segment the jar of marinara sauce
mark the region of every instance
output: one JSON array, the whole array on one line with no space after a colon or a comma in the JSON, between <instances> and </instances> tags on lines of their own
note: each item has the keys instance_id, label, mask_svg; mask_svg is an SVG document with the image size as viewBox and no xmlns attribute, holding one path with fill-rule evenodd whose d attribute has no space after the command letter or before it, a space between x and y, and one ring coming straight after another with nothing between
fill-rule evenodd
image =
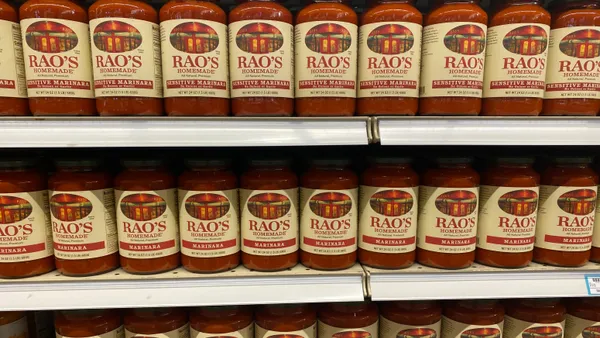
<instances>
[{"instance_id":1,"label":"jar of marinara sauce","mask_svg":"<svg viewBox=\"0 0 600 338\"><path fill-rule=\"evenodd\" d=\"M149 335L153 335L165 337L180 338L190 338L188 316L184 308L148 308L146 309L130 309L125 313L124 320L125 333L126 337L132 337Z\"/></svg>"},{"instance_id":2,"label":"jar of marinara sauce","mask_svg":"<svg viewBox=\"0 0 600 338\"><path fill-rule=\"evenodd\" d=\"M29 337L27 317L25 312L17 311L19 312L0 312L0 337L17 338L27 338Z\"/></svg>"},{"instance_id":3,"label":"jar of marinara sauce","mask_svg":"<svg viewBox=\"0 0 600 338\"><path fill-rule=\"evenodd\" d=\"M590 168L591 158L579 157L561 157L554 159L552 164L542 173L540 192L540 202L533 260L539 263L569 267L574 267L584 265L590 257L593 233L597 195L598 175Z\"/></svg>"},{"instance_id":4,"label":"jar of marinara sauce","mask_svg":"<svg viewBox=\"0 0 600 338\"><path fill-rule=\"evenodd\" d=\"M437 158L437 166L425 171L419 191L419 207L417 245L417 261L422 264L438 268L451 269L459 269L468 267L473 263L475 256L476 238L478 214L479 183L480 179L479 174L471 167L472 159L467 157L456 157L454 158Z\"/></svg>"},{"instance_id":5,"label":"jar of marinara sauce","mask_svg":"<svg viewBox=\"0 0 600 338\"><path fill-rule=\"evenodd\" d=\"M54 321L57 338L67 337L88 338L92 338L100 336L108 338L125 338L120 311L112 310L77 310L75 311L56 311L54 317Z\"/></svg>"},{"instance_id":6,"label":"jar of marinara sauce","mask_svg":"<svg viewBox=\"0 0 600 338\"><path fill-rule=\"evenodd\" d=\"M317 338L317 315L314 306L309 304L288 304L286 305L264 305L257 308L256 313L256 327L255 338L267 338L271 337L276 338Z\"/></svg>"},{"instance_id":7,"label":"jar of marinara sauce","mask_svg":"<svg viewBox=\"0 0 600 338\"><path fill-rule=\"evenodd\" d=\"M3 241L0 241L0 278L19 278L40 275L54 270L54 264L52 234L48 205L47 179L36 167L37 161L30 159L16 159L0 159L0 229L2 233Z\"/></svg>"},{"instance_id":8,"label":"jar of marinara sauce","mask_svg":"<svg viewBox=\"0 0 600 338\"><path fill-rule=\"evenodd\" d=\"M379 303L380 313L380 329L379 338L433 338L440 337L441 333L441 324L442 310L440 304L434 301L396 301L392 302L383 302Z\"/></svg>"},{"instance_id":9,"label":"jar of marinara sauce","mask_svg":"<svg viewBox=\"0 0 600 338\"><path fill-rule=\"evenodd\" d=\"M504 325L504 338L531 337L539 337L562 338L564 334L566 313L565 307L561 303L559 299L521 299L509 301L506 306L506 313Z\"/></svg>"},{"instance_id":10,"label":"jar of marinara sauce","mask_svg":"<svg viewBox=\"0 0 600 338\"><path fill-rule=\"evenodd\" d=\"M600 301L594 297L589 298L571 298L566 300L567 315L566 316L565 333L564 337L568 338L587 337L597 337L600 333Z\"/></svg>"},{"instance_id":11,"label":"jar of marinara sauce","mask_svg":"<svg viewBox=\"0 0 600 338\"><path fill-rule=\"evenodd\" d=\"M167 115L174 116L225 116L229 115L228 60L227 35L227 16L224 10L216 4L217 0L170 0L160 9L160 29L164 33L161 40L163 80L165 108ZM205 72L195 73L196 68ZM178 35L182 33L190 35Z\"/></svg>"},{"instance_id":12,"label":"jar of marinara sauce","mask_svg":"<svg viewBox=\"0 0 600 338\"><path fill-rule=\"evenodd\" d=\"M318 312L318 337L347 338L374 338L378 337L378 330L379 318L377 305L373 302L365 301L366 302L346 303L331 303L322 305Z\"/></svg>"},{"instance_id":13,"label":"jar of marinara sauce","mask_svg":"<svg viewBox=\"0 0 600 338\"><path fill-rule=\"evenodd\" d=\"M254 327L253 316L251 307L237 306L217 306L213 307L202 307L194 309L190 311L190 338L221 337L254 338Z\"/></svg>"},{"instance_id":14,"label":"jar of marinara sauce","mask_svg":"<svg viewBox=\"0 0 600 338\"><path fill-rule=\"evenodd\" d=\"M415 257L417 226L417 199L419 180L417 173L411 168L411 160L407 158L394 158L378 157L373 160L369 168L364 171L361 177L360 196L360 212L358 238L358 259L363 264L378 268L396 269L409 267L414 263Z\"/></svg>"},{"instance_id":15,"label":"jar of marinara sauce","mask_svg":"<svg viewBox=\"0 0 600 338\"><path fill-rule=\"evenodd\" d=\"M357 115L416 115L418 108L419 86L423 15L414 5L415 0L377 0L376 4L363 13L359 30L359 51L358 70Z\"/></svg>"},{"instance_id":16,"label":"jar of marinara sauce","mask_svg":"<svg viewBox=\"0 0 600 338\"><path fill-rule=\"evenodd\" d=\"M355 112L356 96L358 29L358 16L345 0L313 0L312 3L302 9L297 13L295 31L296 40L295 49L295 92L296 98L295 111L298 116L352 116Z\"/></svg>"},{"instance_id":17,"label":"jar of marinara sauce","mask_svg":"<svg viewBox=\"0 0 600 338\"><path fill-rule=\"evenodd\" d=\"M90 30L92 42L91 49L93 60L93 69L96 103L97 109L100 115L110 116L121 115L162 115L163 111L162 94L163 96L161 65L161 57L158 13L151 5L144 1L136 0L98 0L89 7ZM120 35L127 36L124 40Z\"/></svg>"},{"instance_id":18,"label":"jar of marinara sauce","mask_svg":"<svg viewBox=\"0 0 600 338\"><path fill-rule=\"evenodd\" d=\"M519 157L511 158L504 157L497 159L495 164L482 174L480 191L481 203L479 210L479 215L477 235L476 261L486 265L505 268L515 268L527 266L532 261L537 216L540 176L532 167L534 158Z\"/></svg>"},{"instance_id":19,"label":"jar of marinara sauce","mask_svg":"<svg viewBox=\"0 0 600 338\"><path fill-rule=\"evenodd\" d=\"M181 240L181 257L183 267L192 272L217 272L231 269L239 265L240 257L239 198L237 176L231 171L229 162L221 159L209 159L205 160L191 159L186 161L188 169L179 176L178 183L179 207L179 220Z\"/></svg>"},{"instance_id":20,"label":"jar of marinara sauce","mask_svg":"<svg viewBox=\"0 0 600 338\"><path fill-rule=\"evenodd\" d=\"M0 59L4 61L0 66L0 74L2 74L2 80L10 84L7 87L0 90L0 116L24 116L29 115L25 75L25 71L22 57L23 57L21 34L19 24L18 13L12 5L4 1L0 1L0 41L2 41L2 47L0 50Z\"/></svg>"},{"instance_id":21,"label":"jar of marinara sauce","mask_svg":"<svg viewBox=\"0 0 600 338\"><path fill-rule=\"evenodd\" d=\"M263 271L276 271L285 269L295 266L298 262L298 180L296 175L290 168L291 161L284 159L255 159L250 161L248 169L242 175L240 181L241 220L240 224L242 243L242 263L249 269Z\"/></svg>"},{"instance_id":22,"label":"jar of marinara sauce","mask_svg":"<svg viewBox=\"0 0 600 338\"><path fill-rule=\"evenodd\" d=\"M117 230L115 219L114 194L112 178L110 174L101 168L102 162L96 159L84 159L76 160L65 159L56 161L57 171L49 178L50 208L54 241L56 268L63 274L73 276L83 276L99 274L116 269L119 265Z\"/></svg>"},{"instance_id":23,"label":"jar of marinara sauce","mask_svg":"<svg viewBox=\"0 0 600 338\"><path fill-rule=\"evenodd\" d=\"M127 272L141 274L149 274L162 272L176 268L180 263L179 250L179 225L177 219L176 181L173 175L167 171L164 161L159 159L130 159L123 162L125 169L115 179L115 185L116 215L118 228L120 261L122 268Z\"/></svg>"},{"instance_id":24,"label":"jar of marinara sauce","mask_svg":"<svg viewBox=\"0 0 600 338\"><path fill-rule=\"evenodd\" d=\"M432 37L423 41L420 93L420 103L419 114L424 115L478 115L481 111L487 25L488 17L486 13L479 5L480 0L442 0L425 16L423 35Z\"/></svg>"},{"instance_id":25,"label":"jar of marinara sauce","mask_svg":"<svg viewBox=\"0 0 600 338\"><path fill-rule=\"evenodd\" d=\"M493 116L519 115L524 116L528 115L537 116L541 113L544 93L546 74L546 63L548 55L548 41L551 19L550 15L542 6L542 0L503 0L498 6L491 18L487 45L484 90L484 97L482 115ZM522 74L526 69L527 75Z\"/></svg>"},{"instance_id":26,"label":"jar of marinara sauce","mask_svg":"<svg viewBox=\"0 0 600 338\"><path fill-rule=\"evenodd\" d=\"M442 333L441 337L458 337L503 338L504 308L497 300L462 300L460 301L452 301L444 306L442 324Z\"/></svg>"},{"instance_id":27,"label":"jar of marinara sauce","mask_svg":"<svg viewBox=\"0 0 600 338\"><path fill-rule=\"evenodd\" d=\"M358 177L350 168L351 162L347 159L318 159L312 161L311 167L302 175L300 196L301 202L300 235L301 263L307 267L324 270L339 270L349 268L355 264L357 257L358 213Z\"/></svg>"}]
</instances>

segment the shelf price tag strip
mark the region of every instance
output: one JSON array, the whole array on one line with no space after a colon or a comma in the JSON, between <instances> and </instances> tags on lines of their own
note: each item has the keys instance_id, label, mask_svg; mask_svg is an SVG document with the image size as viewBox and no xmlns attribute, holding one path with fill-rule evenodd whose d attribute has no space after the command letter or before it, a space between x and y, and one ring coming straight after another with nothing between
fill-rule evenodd
<instances>
[{"instance_id":1,"label":"shelf price tag strip","mask_svg":"<svg viewBox=\"0 0 600 338\"><path fill-rule=\"evenodd\" d=\"M588 295L593 296L600 296L600 274L587 274L589 275L585 275L585 278L587 290Z\"/></svg>"}]
</instances>

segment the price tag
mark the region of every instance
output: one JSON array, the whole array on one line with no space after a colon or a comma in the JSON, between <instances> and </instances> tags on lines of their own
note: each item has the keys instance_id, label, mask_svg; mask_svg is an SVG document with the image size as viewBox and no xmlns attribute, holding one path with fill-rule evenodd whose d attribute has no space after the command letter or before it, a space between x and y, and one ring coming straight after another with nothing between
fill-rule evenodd
<instances>
[{"instance_id":1,"label":"price tag","mask_svg":"<svg viewBox=\"0 0 600 338\"><path fill-rule=\"evenodd\" d=\"M600 296L600 274L597 274L593 275L585 275L586 283L588 294L589 295L596 296Z\"/></svg>"}]
</instances>

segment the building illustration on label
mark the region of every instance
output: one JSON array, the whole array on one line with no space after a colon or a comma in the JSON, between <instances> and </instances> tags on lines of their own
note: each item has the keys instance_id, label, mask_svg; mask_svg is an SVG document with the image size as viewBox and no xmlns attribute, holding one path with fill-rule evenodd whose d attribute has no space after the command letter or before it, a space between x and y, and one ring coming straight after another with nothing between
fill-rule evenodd
<instances>
[{"instance_id":1,"label":"building illustration on label","mask_svg":"<svg viewBox=\"0 0 600 338\"><path fill-rule=\"evenodd\" d=\"M328 23L326 24L320 24L315 26L308 31L305 38L305 44L311 51L322 54L337 54L342 53L348 50L353 42L349 31L344 27L338 24L332 23Z\"/></svg>"},{"instance_id":2,"label":"building illustration on label","mask_svg":"<svg viewBox=\"0 0 600 338\"><path fill-rule=\"evenodd\" d=\"M538 55L544 53L548 46L548 36L545 30L538 26L530 25L528 26L524 26L511 30L503 39L504 48L510 52L522 55Z\"/></svg>"},{"instance_id":3,"label":"building illustration on label","mask_svg":"<svg viewBox=\"0 0 600 338\"><path fill-rule=\"evenodd\" d=\"M403 330L397 333L396 338L437 338L437 334L435 330L428 328L412 328L414 329L409 329Z\"/></svg>"},{"instance_id":4,"label":"building illustration on label","mask_svg":"<svg viewBox=\"0 0 600 338\"><path fill-rule=\"evenodd\" d=\"M477 195L472 192L464 190L456 190L442 194L436 198L435 204L437 209L441 212L449 216L456 217L463 217L469 215L477 210Z\"/></svg>"},{"instance_id":5,"label":"building illustration on label","mask_svg":"<svg viewBox=\"0 0 600 338\"><path fill-rule=\"evenodd\" d=\"M100 24L94 29L93 38L94 45L100 50L109 53L120 53L134 50L140 46L142 42L142 35L135 27L127 23L115 20L110 20Z\"/></svg>"},{"instance_id":6,"label":"building illustration on label","mask_svg":"<svg viewBox=\"0 0 600 338\"><path fill-rule=\"evenodd\" d=\"M583 337L584 338L598 338L600 335L600 326L592 326L585 328L581 333L581 334Z\"/></svg>"},{"instance_id":7,"label":"building illustration on label","mask_svg":"<svg viewBox=\"0 0 600 338\"><path fill-rule=\"evenodd\" d=\"M371 333L364 331L345 331L341 332L338 332L332 335L332 338L373 338L371 334Z\"/></svg>"},{"instance_id":8,"label":"building illustration on label","mask_svg":"<svg viewBox=\"0 0 600 338\"><path fill-rule=\"evenodd\" d=\"M10 196L0 196L0 224L9 224L17 222L25 219L31 215L33 211L32 205L26 200L18 197Z\"/></svg>"},{"instance_id":9,"label":"building illustration on label","mask_svg":"<svg viewBox=\"0 0 600 338\"><path fill-rule=\"evenodd\" d=\"M163 198L157 195L142 193L138 193L136 194L128 195L121 200L120 204L120 208L123 214L130 219L137 221L148 221L157 218L163 214L164 214L167 208L167 203Z\"/></svg>"},{"instance_id":10,"label":"building illustration on label","mask_svg":"<svg viewBox=\"0 0 600 338\"><path fill-rule=\"evenodd\" d=\"M416 40L410 29L402 25L396 24L386 24L380 26L373 30L371 32L367 38L367 45L370 50L375 53L387 55L392 55L405 53L412 49Z\"/></svg>"},{"instance_id":11,"label":"building illustration on label","mask_svg":"<svg viewBox=\"0 0 600 338\"><path fill-rule=\"evenodd\" d=\"M563 194L558 198L557 203L561 210L574 215L586 215L591 213L595 210L596 204L596 192L590 189L576 189Z\"/></svg>"},{"instance_id":12,"label":"building illustration on label","mask_svg":"<svg viewBox=\"0 0 600 338\"><path fill-rule=\"evenodd\" d=\"M266 335L263 337L261 338L304 338L303 336L294 334L275 334L273 335Z\"/></svg>"},{"instance_id":13,"label":"building illustration on label","mask_svg":"<svg viewBox=\"0 0 600 338\"><path fill-rule=\"evenodd\" d=\"M57 22L49 21L39 21L32 24L26 29L25 38L27 45L34 50L43 53L62 53L74 49L78 43L78 38L75 32L67 26Z\"/></svg>"},{"instance_id":14,"label":"building illustration on label","mask_svg":"<svg viewBox=\"0 0 600 338\"><path fill-rule=\"evenodd\" d=\"M263 193L252 196L248 201L247 206L249 212L255 217L268 220L280 218L286 215L291 210L291 202L287 196L276 193Z\"/></svg>"},{"instance_id":15,"label":"building illustration on label","mask_svg":"<svg viewBox=\"0 0 600 338\"><path fill-rule=\"evenodd\" d=\"M564 54L571 57L583 59L595 58L600 56L600 31L592 29L584 29L571 33L563 38L560 43L560 51Z\"/></svg>"},{"instance_id":16,"label":"building illustration on label","mask_svg":"<svg viewBox=\"0 0 600 338\"><path fill-rule=\"evenodd\" d=\"M377 213L384 216L395 217L404 215L411 211L414 205L414 200L411 194L407 192L398 190L384 190L372 195L369 202L372 209Z\"/></svg>"},{"instance_id":17,"label":"building illustration on label","mask_svg":"<svg viewBox=\"0 0 600 338\"><path fill-rule=\"evenodd\" d=\"M524 330L521 334L523 338L558 338L563 337L563 331L561 327L553 326L538 326L540 327L535 327Z\"/></svg>"},{"instance_id":18,"label":"building illustration on label","mask_svg":"<svg viewBox=\"0 0 600 338\"><path fill-rule=\"evenodd\" d=\"M211 27L205 24L197 22L187 22L178 25L172 29L169 35L169 40L172 46L177 50L185 53L198 54L202 54L211 52L217 49L220 41L217 32Z\"/></svg>"},{"instance_id":19,"label":"building illustration on label","mask_svg":"<svg viewBox=\"0 0 600 338\"><path fill-rule=\"evenodd\" d=\"M70 222L82 219L88 216L93 211L93 204L85 197L73 194L61 193L52 196L50 200L50 210L53 217L61 221Z\"/></svg>"},{"instance_id":20,"label":"building illustration on label","mask_svg":"<svg viewBox=\"0 0 600 338\"><path fill-rule=\"evenodd\" d=\"M532 190L522 189L509 192L502 195L498 200L498 205L501 210L509 214L516 216L528 216L536 212L538 204L538 194Z\"/></svg>"},{"instance_id":21,"label":"building illustration on label","mask_svg":"<svg viewBox=\"0 0 600 338\"><path fill-rule=\"evenodd\" d=\"M235 38L237 46L243 51L253 54L265 54L274 52L280 49L283 45L283 40L284 40L282 32L276 27L267 23L261 23L253 23L243 26L237 33Z\"/></svg>"},{"instance_id":22,"label":"building illustration on label","mask_svg":"<svg viewBox=\"0 0 600 338\"><path fill-rule=\"evenodd\" d=\"M351 197L343 193L335 192L326 192L324 193L320 193L312 197L309 202L309 206L312 212L320 217L332 219L342 217L346 215L351 211L352 203Z\"/></svg>"},{"instance_id":23,"label":"building illustration on label","mask_svg":"<svg viewBox=\"0 0 600 338\"><path fill-rule=\"evenodd\" d=\"M487 327L489 328L479 328L467 330L461 333L460 338L501 338L502 335L500 330L496 328L491 328Z\"/></svg>"},{"instance_id":24,"label":"building illustration on label","mask_svg":"<svg viewBox=\"0 0 600 338\"><path fill-rule=\"evenodd\" d=\"M474 25L461 25L449 31L444 38L444 45L453 52L465 55L476 55L484 52L486 45L486 39L485 32L481 27Z\"/></svg>"},{"instance_id":25,"label":"building illustration on label","mask_svg":"<svg viewBox=\"0 0 600 338\"><path fill-rule=\"evenodd\" d=\"M188 197L185 202L185 208L188 214L192 217L201 220L214 220L225 216L229 211L231 206L229 200L224 196L211 193L202 193Z\"/></svg>"}]
</instances>

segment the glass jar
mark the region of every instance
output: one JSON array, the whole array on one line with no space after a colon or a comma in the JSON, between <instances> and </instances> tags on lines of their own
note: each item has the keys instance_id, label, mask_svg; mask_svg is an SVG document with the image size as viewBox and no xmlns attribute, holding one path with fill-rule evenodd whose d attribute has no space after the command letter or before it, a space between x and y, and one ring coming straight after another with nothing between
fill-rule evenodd
<instances>
[{"instance_id":1,"label":"glass jar","mask_svg":"<svg viewBox=\"0 0 600 338\"><path fill-rule=\"evenodd\" d=\"M99 336L114 338L125 338L124 331L119 310L72 310L70 311L56 311L54 317L54 321L57 338L69 337L86 338L93 338Z\"/></svg>"},{"instance_id":2,"label":"glass jar","mask_svg":"<svg viewBox=\"0 0 600 338\"><path fill-rule=\"evenodd\" d=\"M391 302L379 302L380 314L380 338L410 338L414 337L423 338L431 338L440 337L441 333L441 326L442 310L440 304L434 301L395 301Z\"/></svg>"},{"instance_id":3,"label":"glass jar","mask_svg":"<svg viewBox=\"0 0 600 338\"><path fill-rule=\"evenodd\" d=\"M192 338L211 336L249 338L254 338L254 326L252 310L250 307L240 306L216 306L214 307L201 307L191 310L190 315L190 332Z\"/></svg>"},{"instance_id":4,"label":"glass jar","mask_svg":"<svg viewBox=\"0 0 600 338\"><path fill-rule=\"evenodd\" d=\"M126 311L124 318L125 335L128 337L143 335L161 335L170 337L189 338L189 329L188 316L185 310L181 308L148 308L144 309L131 309Z\"/></svg>"},{"instance_id":5,"label":"glass jar","mask_svg":"<svg viewBox=\"0 0 600 338\"><path fill-rule=\"evenodd\" d=\"M367 302L349 303L331 303L322 305L318 312L318 337L349 338L347 337L358 338L373 338L378 337L378 321L379 317L376 303L365 301Z\"/></svg>"},{"instance_id":6,"label":"glass jar","mask_svg":"<svg viewBox=\"0 0 600 338\"><path fill-rule=\"evenodd\" d=\"M600 334L600 303L597 298L571 298L566 300L566 305L567 311L565 329L565 337L594 337Z\"/></svg>"},{"instance_id":7,"label":"glass jar","mask_svg":"<svg viewBox=\"0 0 600 338\"><path fill-rule=\"evenodd\" d=\"M441 337L474 337L497 338L502 338L503 334L504 308L497 300L462 300L460 301L453 301L449 303L444 307L442 323L443 332Z\"/></svg>"},{"instance_id":8,"label":"glass jar","mask_svg":"<svg viewBox=\"0 0 600 338\"><path fill-rule=\"evenodd\" d=\"M292 337L297 338L301 337L308 338L317 338L317 315L314 306L309 304L286 304L284 305L263 305L257 308L256 313L256 329L255 338L282 337Z\"/></svg>"},{"instance_id":9,"label":"glass jar","mask_svg":"<svg viewBox=\"0 0 600 338\"><path fill-rule=\"evenodd\" d=\"M0 59L4 61L0 67L0 72L3 76L3 79L14 83L13 88L2 88L2 94L0 97L0 116L24 116L29 115L25 75L25 71L23 62L17 62L18 56L22 56L21 37L20 33L13 34L13 30L20 32L18 25L19 21L18 14L14 7L6 1L0 1L0 33L0 38L3 43L3 47L0 52Z\"/></svg>"},{"instance_id":10,"label":"glass jar","mask_svg":"<svg viewBox=\"0 0 600 338\"><path fill-rule=\"evenodd\" d=\"M27 338L29 337L27 317L25 312L19 311L12 312L0 312L0 332L3 337L14 338Z\"/></svg>"},{"instance_id":11,"label":"glass jar","mask_svg":"<svg viewBox=\"0 0 600 338\"><path fill-rule=\"evenodd\" d=\"M536 337L541 336L553 338L559 338L564 336L566 309L559 299L527 299L513 300L508 303L506 307L506 314L504 326L504 331L505 337Z\"/></svg>"}]
</instances>

